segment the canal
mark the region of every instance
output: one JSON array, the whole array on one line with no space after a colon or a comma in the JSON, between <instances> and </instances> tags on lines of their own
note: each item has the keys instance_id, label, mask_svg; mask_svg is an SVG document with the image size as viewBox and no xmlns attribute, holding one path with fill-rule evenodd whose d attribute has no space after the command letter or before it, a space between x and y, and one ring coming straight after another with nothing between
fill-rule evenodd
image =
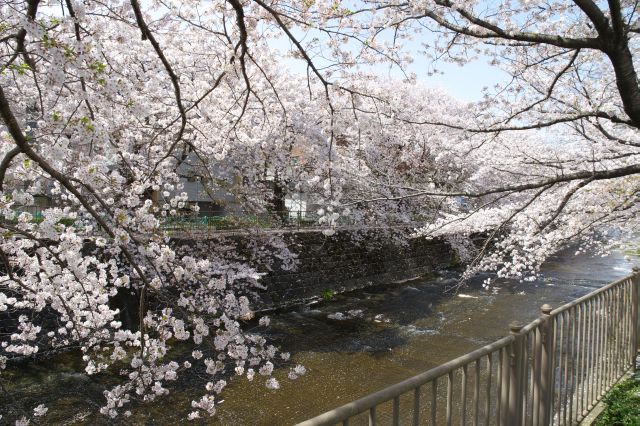
<instances>
[{"instance_id":1,"label":"canal","mask_svg":"<svg viewBox=\"0 0 640 426\"><path fill-rule=\"evenodd\" d=\"M286 380L286 369L275 371L282 387L278 390L268 390L259 382L250 383L245 378L233 378L223 394L225 399L214 418L205 420L208 425L290 425L326 411L424 371L506 335L509 323L515 319L526 322L538 317L540 306L545 303L557 307L613 280L629 274L633 265L618 252L608 256L574 256L572 252L562 252L545 263L540 280L525 283L509 280L493 281L497 288L488 291L481 288L482 276L457 292L444 292L457 284L457 272L445 272L423 279L366 289L339 295L320 303L274 314L267 336L274 344L291 353L293 362L306 366L307 374L295 381ZM115 424L96 413L102 402L101 387L111 379L83 376L81 362L76 354L70 353L42 362L7 371L10 393L25 406L36 401L45 402L50 412L42 419L44 424ZM179 384L179 389L167 397L151 404L134 407L132 416L121 424L175 424L184 420L190 411L190 401L198 396L207 379L195 373Z\"/></svg>"}]
</instances>

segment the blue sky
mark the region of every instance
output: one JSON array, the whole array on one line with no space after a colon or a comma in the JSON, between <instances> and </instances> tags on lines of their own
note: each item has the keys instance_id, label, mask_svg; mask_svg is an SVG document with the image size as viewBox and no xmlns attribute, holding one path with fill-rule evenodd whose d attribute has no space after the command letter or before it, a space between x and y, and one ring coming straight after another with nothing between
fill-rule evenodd
<instances>
[{"instance_id":1,"label":"blue sky","mask_svg":"<svg viewBox=\"0 0 640 426\"><path fill-rule=\"evenodd\" d=\"M505 82L508 76L501 69L489 65L487 57L481 57L462 66L444 62L437 63L437 69L444 73L429 76L428 71L430 67L429 61L423 56L419 54L413 54L414 61L409 67L408 71L416 74L418 82L429 87L439 88L461 101L466 102L478 101L482 99L482 87L491 87L498 83ZM301 59L288 58L287 65L292 72L306 74L306 62ZM432 42L433 37L428 33L423 33L419 39L407 43L406 48L414 52L423 49L420 45L422 41ZM402 78L402 74L397 69L391 70L388 65L378 65L372 69L380 75ZM296 49L285 38L277 38L268 43L273 47L282 51ZM297 29L291 29L299 41L303 41L306 37ZM323 61L314 59L317 66L322 66Z\"/></svg>"},{"instance_id":2,"label":"blue sky","mask_svg":"<svg viewBox=\"0 0 640 426\"><path fill-rule=\"evenodd\" d=\"M461 66L454 64L442 62L438 64L437 68L445 74L428 75L428 63L422 58L417 57L410 67L410 71L415 73L419 82L429 87L436 87L442 89L454 97L462 101L478 101L482 99L482 91L483 87L491 87L498 83L504 82L507 77L507 74L495 67L489 65L486 58L481 58Z\"/></svg>"},{"instance_id":3,"label":"blue sky","mask_svg":"<svg viewBox=\"0 0 640 426\"><path fill-rule=\"evenodd\" d=\"M424 71L425 67L413 71L418 75L421 82L426 85L443 88L448 93L462 101L477 101L482 99L482 91L483 87L490 87L498 83L504 82L508 75L501 70L488 64L486 59L482 58L474 61L462 66L451 64L443 64L439 67L446 73L443 75L428 77Z\"/></svg>"}]
</instances>

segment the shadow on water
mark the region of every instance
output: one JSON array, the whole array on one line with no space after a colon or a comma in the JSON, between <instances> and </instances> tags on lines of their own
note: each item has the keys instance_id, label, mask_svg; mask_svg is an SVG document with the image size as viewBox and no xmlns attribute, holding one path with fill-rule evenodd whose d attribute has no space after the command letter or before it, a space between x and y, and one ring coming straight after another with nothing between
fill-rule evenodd
<instances>
[{"instance_id":1,"label":"shadow on water","mask_svg":"<svg viewBox=\"0 0 640 426\"><path fill-rule=\"evenodd\" d=\"M537 317L542 304L561 305L615 279L628 275L632 266L618 254L607 257L574 256L569 252L563 252L546 262L539 281L523 283L506 280L494 280L491 292L480 288L483 277L479 277L456 293L444 293L442 289L455 284L457 277L453 272L444 272L438 276L399 284L375 287L334 296L332 300L273 314L271 326L264 336L284 351L292 352L292 361L305 365L309 373L294 382L286 380L286 369L278 369L275 374L283 387L276 392L262 387L264 378L256 378L257 384L234 376L222 395L227 399L219 407L217 416L202 423L220 425L287 425L303 420L426 370L508 334L508 323L516 318L525 323ZM103 403L101 387L114 380L107 376L88 377L82 374L82 362L76 353L68 353L46 361L14 369L6 373L13 394L25 407L45 402L50 412L43 420L45 424L118 424L95 413ZM206 378L196 370L178 383L172 394L153 403L133 408L133 416L125 424L175 424L182 421L190 411L190 402L201 395ZM338 311L349 318L344 320L333 319Z\"/></svg>"},{"instance_id":2,"label":"shadow on water","mask_svg":"<svg viewBox=\"0 0 640 426\"><path fill-rule=\"evenodd\" d=\"M387 285L358 290L345 294L336 295L332 300L302 307L273 316L270 329L265 335L280 345L283 349L294 353L300 351L327 352L369 352L373 354L406 344L407 336L402 333L400 327L410 325L418 319L432 315L434 308L443 298L450 297L441 291L443 283L453 283L455 279L452 273L448 273L449 277L435 277L428 281L418 280L397 285ZM347 319L332 319L331 314L342 313ZM360 311L355 316L349 312Z\"/></svg>"}]
</instances>

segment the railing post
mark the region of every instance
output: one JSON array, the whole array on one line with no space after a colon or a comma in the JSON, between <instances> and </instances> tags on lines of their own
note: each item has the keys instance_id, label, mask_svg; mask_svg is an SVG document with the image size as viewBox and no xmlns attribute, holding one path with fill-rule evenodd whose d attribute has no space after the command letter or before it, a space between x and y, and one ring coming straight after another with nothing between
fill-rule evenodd
<instances>
[{"instance_id":1,"label":"railing post","mask_svg":"<svg viewBox=\"0 0 640 426\"><path fill-rule=\"evenodd\" d=\"M639 337L640 329L640 305L639 307L640 300L639 296L640 288L640 267L633 267L632 286L632 336L630 356L634 372L637 366L636 359L638 351L640 348L640 341Z\"/></svg>"},{"instance_id":2,"label":"railing post","mask_svg":"<svg viewBox=\"0 0 640 426\"><path fill-rule=\"evenodd\" d=\"M541 336L541 357L539 365L540 371L533 372L537 380L536 385L539 386L538 391L539 399L538 424L545 426L551 424L552 409L554 392L553 367L553 359L555 352L555 338L554 321L550 314L552 310L550 305L544 304L541 308L543 321L540 326Z\"/></svg>"},{"instance_id":3,"label":"railing post","mask_svg":"<svg viewBox=\"0 0 640 426\"><path fill-rule=\"evenodd\" d=\"M508 405L506 414L507 418L504 425L515 426L522 426L523 389L522 388L525 362L524 357L524 349L525 337L521 332L523 325L515 320L510 325L510 332L515 338L514 342L509 347L509 359L508 363L509 367L508 382Z\"/></svg>"}]
</instances>

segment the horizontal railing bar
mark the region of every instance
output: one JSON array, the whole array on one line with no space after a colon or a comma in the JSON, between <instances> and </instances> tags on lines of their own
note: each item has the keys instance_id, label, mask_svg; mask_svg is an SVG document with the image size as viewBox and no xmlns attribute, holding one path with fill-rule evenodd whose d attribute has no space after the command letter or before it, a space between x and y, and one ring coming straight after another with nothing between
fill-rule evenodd
<instances>
[{"instance_id":1,"label":"horizontal railing bar","mask_svg":"<svg viewBox=\"0 0 640 426\"><path fill-rule=\"evenodd\" d=\"M488 355L507 347L515 341L516 337L512 334L483 347L422 373L359 399L300 423L296 426L321 426L339 423L359 414L368 411L373 412L378 405L395 399L394 414L400 396L405 393L414 390L427 383L431 382L435 384L437 379L451 373L458 368L464 367ZM629 276L619 279L551 311L547 320L556 317L572 308L595 298L613 288L634 279L637 273L633 273ZM520 329L518 336L526 335L535 330L544 323L545 319L541 316ZM567 362L565 358L565 386L567 378ZM560 334L560 343L563 339L561 327ZM570 380L575 380L572 371ZM573 415L569 407L569 418ZM435 414L435 407L432 407L432 414ZM558 403L562 404L561 394ZM605 384L605 388L611 388ZM560 415L559 411L554 415Z\"/></svg>"},{"instance_id":2,"label":"horizontal railing bar","mask_svg":"<svg viewBox=\"0 0 640 426\"><path fill-rule=\"evenodd\" d=\"M513 335L509 335L499 340L418 375L349 403L308 420L298 424L297 426L308 426L331 425L342 421L347 418L351 417L366 411L375 406L388 401L404 393L414 389L442 376L452 371L511 344L515 339Z\"/></svg>"},{"instance_id":3,"label":"horizontal railing bar","mask_svg":"<svg viewBox=\"0 0 640 426\"><path fill-rule=\"evenodd\" d=\"M522 334L526 334L530 332L543 323L543 318L537 318L537 319L531 322L522 328L520 332Z\"/></svg>"},{"instance_id":4,"label":"horizontal railing bar","mask_svg":"<svg viewBox=\"0 0 640 426\"><path fill-rule=\"evenodd\" d=\"M636 275L631 273L631 275L620 279L597 289L583 296L557 308L551 311L550 315L554 316L571 308L585 301L593 298L601 293L605 292L610 289L619 285L628 280L632 279Z\"/></svg>"}]
</instances>

